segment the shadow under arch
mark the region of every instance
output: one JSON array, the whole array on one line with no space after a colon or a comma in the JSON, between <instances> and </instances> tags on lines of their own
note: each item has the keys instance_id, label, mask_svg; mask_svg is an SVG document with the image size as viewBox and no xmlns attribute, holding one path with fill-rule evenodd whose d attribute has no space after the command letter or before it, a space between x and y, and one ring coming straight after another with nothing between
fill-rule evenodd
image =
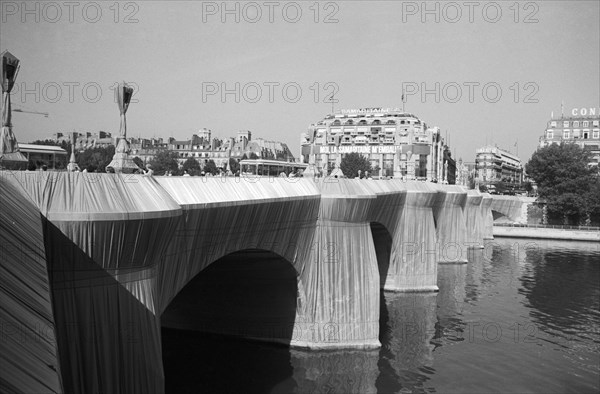
<instances>
[{"instance_id":1,"label":"shadow under arch","mask_svg":"<svg viewBox=\"0 0 600 394\"><path fill-rule=\"evenodd\" d=\"M501 212L495 210L491 210L493 217L494 221L500 218L505 217L509 218L508 217L507 215Z\"/></svg>"},{"instance_id":2,"label":"shadow under arch","mask_svg":"<svg viewBox=\"0 0 600 394\"><path fill-rule=\"evenodd\" d=\"M286 392L294 391L295 385L288 346L292 338L297 302L297 272L291 263L274 252L258 249L246 249L222 257L209 265L190 280L168 305L161 316L161 333L166 392L266 392L272 391L275 387Z\"/></svg>"},{"instance_id":3,"label":"shadow under arch","mask_svg":"<svg viewBox=\"0 0 600 394\"><path fill-rule=\"evenodd\" d=\"M292 338L298 292L296 271L292 264L274 252L261 249L246 249L223 256L209 265L190 280L171 301L161 316L161 327L198 331L222 335L280 343L288 345Z\"/></svg>"},{"instance_id":4,"label":"shadow under arch","mask_svg":"<svg viewBox=\"0 0 600 394\"><path fill-rule=\"evenodd\" d=\"M370 225L377 258L377 263L379 271L380 285L380 290L384 288L390 266L391 251L392 245L392 236L385 226L378 222L371 222Z\"/></svg>"}]
</instances>

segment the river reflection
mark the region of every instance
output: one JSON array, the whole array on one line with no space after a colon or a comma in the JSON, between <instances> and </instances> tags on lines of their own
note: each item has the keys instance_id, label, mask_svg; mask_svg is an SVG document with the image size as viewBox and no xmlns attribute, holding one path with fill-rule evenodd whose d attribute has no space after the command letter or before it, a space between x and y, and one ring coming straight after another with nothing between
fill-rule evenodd
<instances>
[{"instance_id":1,"label":"river reflection","mask_svg":"<svg viewBox=\"0 0 600 394\"><path fill-rule=\"evenodd\" d=\"M367 351L307 351L198 333L163 329L163 359L165 366L167 392L373 393L444 392L598 392L600 373L600 245L591 243L563 242L534 242L516 239L498 239L488 242L483 250L469 250L469 264L438 266L438 293L404 294L381 293L380 349Z\"/></svg>"}]
</instances>

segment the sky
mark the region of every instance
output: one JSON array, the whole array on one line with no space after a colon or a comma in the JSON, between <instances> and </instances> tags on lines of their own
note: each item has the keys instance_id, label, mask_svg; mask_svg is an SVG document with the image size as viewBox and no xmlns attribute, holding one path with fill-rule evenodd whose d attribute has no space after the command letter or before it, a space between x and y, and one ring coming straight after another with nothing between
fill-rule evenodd
<instances>
[{"instance_id":1,"label":"sky","mask_svg":"<svg viewBox=\"0 0 600 394\"><path fill-rule=\"evenodd\" d=\"M506 1L486 2L385 1L209 2L175 1L101 2L28 2L0 0L0 51L8 50L22 61L12 97L13 108L49 113L49 117L26 113L13 113L13 130L19 142L49 138L55 132L119 132L119 111L114 99L114 86L124 80L137 90L127 113L128 137L188 139L196 131L206 127L218 138L233 136L240 130L251 130L253 136L287 143L295 156L300 154L300 135L333 110L328 98L335 91L333 109L376 107L401 108L403 88L405 93L405 108L431 126L439 126L450 145L454 157L473 163L476 149L490 143L517 154L526 162L536 148L552 113L570 115L572 108L600 108L600 1Z\"/></svg>"}]
</instances>

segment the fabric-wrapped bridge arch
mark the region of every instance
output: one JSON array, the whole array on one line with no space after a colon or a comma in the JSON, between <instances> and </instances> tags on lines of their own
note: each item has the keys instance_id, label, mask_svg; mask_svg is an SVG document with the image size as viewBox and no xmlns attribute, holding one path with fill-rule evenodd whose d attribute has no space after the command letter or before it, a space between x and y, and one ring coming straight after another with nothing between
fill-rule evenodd
<instances>
[{"instance_id":1,"label":"fabric-wrapped bridge arch","mask_svg":"<svg viewBox=\"0 0 600 394\"><path fill-rule=\"evenodd\" d=\"M471 220L488 217L483 198L474 198L466 208L467 192L459 188L414 182L332 179L180 177L147 177L134 175L51 172L0 172L2 204L0 242L11 247L2 260L2 321L38 337L33 327L46 327L43 340L22 341L17 334L2 342L1 363L12 367L3 384L14 391L72 392L160 392L164 390L160 328L162 313L186 284L217 260L230 253L250 249L262 249L282 257L294 267L297 286L297 299L291 347L319 348L378 347L380 287L392 291L437 291L437 265L441 260L439 239L454 243L477 240L483 242L484 230L467 233L465 215ZM387 234L386 241L374 240L375 228Z\"/></svg>"}]
</instances>

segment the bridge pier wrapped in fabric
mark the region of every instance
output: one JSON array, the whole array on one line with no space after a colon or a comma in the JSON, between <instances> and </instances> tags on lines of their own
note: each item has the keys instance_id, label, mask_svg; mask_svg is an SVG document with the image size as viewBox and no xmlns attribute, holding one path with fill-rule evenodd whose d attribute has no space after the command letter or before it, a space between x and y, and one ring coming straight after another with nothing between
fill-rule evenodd
<instances>
[{"instance_id":1,"label":"bridge pier wrapped in fabric","mask_svg":"<svg viewBox=\"0 0 600 394\"><path fill-rule=\"evenodd\" d=\"M301 274L299 287L303 287L305 300L300 301L292 346L316 349L339 348L372 348L379 347L379 285L380 281L375 248L373 241L369 219L371 204L375 203L376 195L359 182L338 179L332 182L323 182L319 184L321 195L321 203L312 252L307 262L305 271Z\"/></svg>"},{"instance_id":2,"label":"bridge pier wrapped in fabric","mask_svg":"<svg viewBox=\"0 0 600 394\"><path fill-rule=\"evenodd\" d=\"M358 186L363 188L371 194L376 196L375 203L371 204L371 211L368 219L370 223L373 240L376 251L378 267L380 275L380 288L387 290L395 290L397 275L395 267L394 256L401 256L397 249L401 248L401 243L398 223L405 203L406 195L406 191L389 181L361 180L354 180L351 182L358 182Z\"/></svg>"},{"instance_id":3,"label":"bridge pier wrapped in fabric","mask_svg":"<svg viewBox=\"0 0 600 394\"><path fill-rule=\"evenodd\" d=\"M438 251L436 241L436 232L433 213L433 207L437 198L437 189L434 185L413 181L406 182L398 180L393 180L389 183L396 189L402 190L406 193L405 202L402 207L396 225L393 249L385 290L405 292L418 291L437 291L437 273Z\"/></svg>"},{"instance_id":4,"label":"bridge pier wrapped in fabric","mask_svg":"<svg viewBox=\"0 0 600 394\"><path fill-rule=\"evenodd\" d=\"M483 248L484 230L484 223L481 219L483 197L479 191L475 190L467 190L467 199L465 207L465 212L467 235L466 242L469 248Z\"/></svg>"},{"instance_id":5,"label":"bridge pier wrapped in fabric","mask_svg":"<svg viewBox=\"0 0 600 394\"><path fill-rule=\"evenodd\" d=\"M16 181L22 185L43 215L45 246L51 288L62 383L65 392L162 392L164 388L159 321L156 312L156 267L181 215L181 209L152 178L111 174L91 174L64 172L21 172L15 174Z\"/></svg>"},{"instance_id":6,"label":"bridge pier wrapped in fabric","mask_svg":"<svg viewBox=\"0 0 600 394\"><path fill-rule=\"evenodd\" d=\"M492 211L491 206L492 208L493 199L491 195L487 193L482 193L483 198L479 217L479 221L483 224L483 228L484 240L489 240L494 239L493 232L493 224L494 220Z\"/></svg>"},{"instance_id":7,"label":"bridge pier wrapped in fabric","mask_svg":"<svg viewBox=\"0 0 600 394\"><path fill-rule=\"evenodd\" d=\"M443 263L467 263L467 234L466 223L464 215L464 209L467 198L467 193L460 186L448 185L439 185L436 202L433 210L436 224L436 230L438 246L438 262Z\"/></svg>"}]
</instances>

